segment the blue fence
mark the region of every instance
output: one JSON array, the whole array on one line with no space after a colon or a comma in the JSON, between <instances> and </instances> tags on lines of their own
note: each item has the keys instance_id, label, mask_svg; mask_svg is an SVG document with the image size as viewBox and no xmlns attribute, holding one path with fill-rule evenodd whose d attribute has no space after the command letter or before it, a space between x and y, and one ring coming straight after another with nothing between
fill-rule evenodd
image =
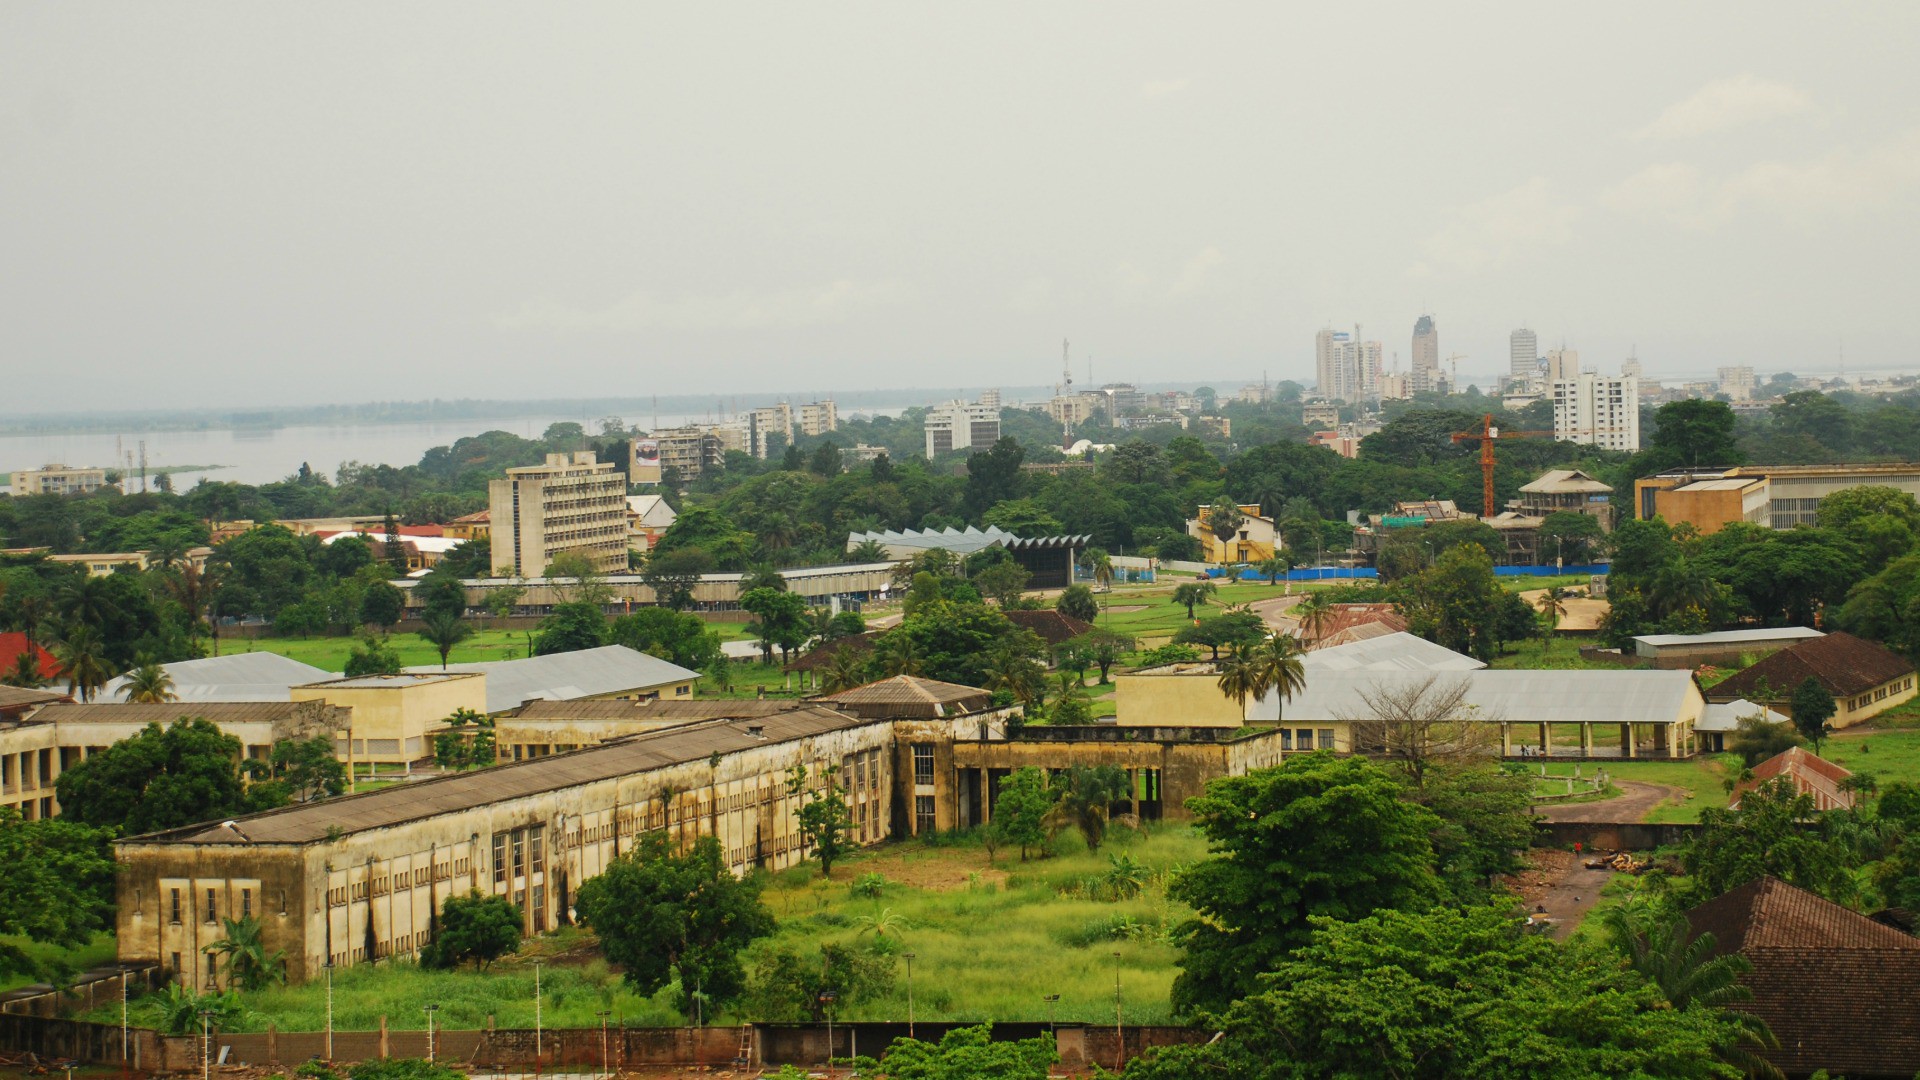
<instances>
[{"instance_id":1,"label":"blue fence","mask_svg":"<svg viewBox=\"0 0 1920 1080\"><path fill-rule=\"evenodd\" d=\"M1372 568L1321 567L1294 568L1277 579L1293 582L1306 582L1328 580L1369 580L1378 578L1378 571ZM1607 574L1609 564L1568 564L1562 567L1551 565L1494 566L1495 575L1505 577ZM1268 581L1268 576L1251 567L1217 568L1208 571L1208 576L1214 578L1236 577L1243 581Z\"/></svg>"}]
</instances>

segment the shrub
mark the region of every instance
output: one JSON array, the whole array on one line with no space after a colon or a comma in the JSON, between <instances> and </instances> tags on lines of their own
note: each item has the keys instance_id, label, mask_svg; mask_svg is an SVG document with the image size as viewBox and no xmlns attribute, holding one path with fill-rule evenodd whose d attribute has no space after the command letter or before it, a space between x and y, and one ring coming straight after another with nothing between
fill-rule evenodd
<instances>
[{"instance_id":1,"label":"shrub","mask_svg":"<svg viewBox=\"0 0 1920 1080\"><path fill-rule=\"evenodd\" d=\"M853 896L871 899L877 899L883 896L888 883L884 875L876 872L868 872L855 879L849 887Z\"/></svg>"}]
</instances>

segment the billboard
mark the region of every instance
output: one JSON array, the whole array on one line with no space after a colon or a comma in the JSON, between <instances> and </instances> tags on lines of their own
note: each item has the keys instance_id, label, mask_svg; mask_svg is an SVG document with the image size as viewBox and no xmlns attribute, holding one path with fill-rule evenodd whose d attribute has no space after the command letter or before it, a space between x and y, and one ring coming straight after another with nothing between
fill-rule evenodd
<instances>
[{"instance_id":1,"label":"billboard","mask_svg":"<svg viewBox=\"0 0 1920 1080\"><path fill-rule=\"evenodd\" d=\"M633 439L628 482L636 484L658 484L661 480L661 465L659 443L656 438Z\"/></svg>"}]
</instances>

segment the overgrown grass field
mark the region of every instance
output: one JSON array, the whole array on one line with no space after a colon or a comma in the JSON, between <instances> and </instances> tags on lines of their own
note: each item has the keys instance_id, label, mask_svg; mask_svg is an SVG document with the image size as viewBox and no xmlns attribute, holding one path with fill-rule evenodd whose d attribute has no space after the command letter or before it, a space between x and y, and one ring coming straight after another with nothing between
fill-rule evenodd
<instances>
[{"instance_id":1,"label":"overgrown grass field","mask_svg":"<svg viewBox=\"0 0 1920 1080\"><path fill-rule=\"evenodd\" d=\"M36 963L64 965L77 973L112 962L117 954L117 942L112 932L101 932L85 945L72 949L34 942L22 936L0 935L0 946L16 946ZM44 981L32 975L20 974L0 978L0 993Z\"/></svg>"},{"instance_id":2,"label":"overgrown grass field","mask_svg":"<svg viewBox=\"0 0 1920 1080\"><path fill-rule=\"evenodd\" d=\"M812 862L768 877L763 899L779 924L775 937L754 944L746 962L776 947L815 957L821 943L889 940L875 946L896 956L892 992L835 1012L846 1019L898 1019L907 1016L906 952L912 952L913 1011L919 1020L1048 1020L1047 994L1061 995L1052 1015L1061 1021L1112 1022L1116 969L1120 977L1123 1015L1128 1023L1166 1023L1177 954L1168 932L1191 912L1165 896L1170 871L1205 857L1204 838L1187 826L1157 825L1141 833L1115 826L1100 853L1089 853L1075 831L1059 835L1053 857L1021 862L1017 851L1000 851L992 863L976 839L953 838L892 844L837 862L830 880ZM601 1009L630 1026L671 1026L688 1022L670 1003L671 990L649 998L634 994L600 956L590 933L572 928L527 941L519 952L486 970L434 971L403 960L338 969L332 978L335 1029L376 1029L383 1015L391 1028L423 1029L427 1004L439 1005L436 1024L448 1028L531 1027L534 1020L534 962L541 959L542 1019L547 1026L596 1027ZM242 995L250 1016L230 1030L321 1030L326 1022L326 984L317 980ZM1138 863L1142 890L1132 899L1111 901L1086 886L1111 868L1110 856L1126 855ZM855 885L871 873L883 879L876 896ZM153 1023L155 1010L135 1004L135 1023ZM91 1018L118 1023L117 1006ZM863 918L892 926L879 936ZM709 1022L737 1022L743 1017L724 1013Z\"/></svg>"},{"instance_id":3,"label":"overgrown grass field","mask_svg":"<svg viewBox=\"0 0 1920 1080\"><path fill-rule=\"evenodd\" d=\"M250 639L237 636L222 637L222 655L253 651L274 652L329 671L341 671L351 651L359 639L356 635L330 636L317 635L308 638L268 636ZM526 658L530 653L532 629L501 629L485 625L492 620L474 619L475 634L454 647L448 659L452 663L483 662ZM386 641L397 653L403 666L436 665L440 662L438 648L416 633L395 630ZM711 620L709 628L718 632L722 640L747 640L754 636L748 623Z\"/></svg>"}]
</instances>

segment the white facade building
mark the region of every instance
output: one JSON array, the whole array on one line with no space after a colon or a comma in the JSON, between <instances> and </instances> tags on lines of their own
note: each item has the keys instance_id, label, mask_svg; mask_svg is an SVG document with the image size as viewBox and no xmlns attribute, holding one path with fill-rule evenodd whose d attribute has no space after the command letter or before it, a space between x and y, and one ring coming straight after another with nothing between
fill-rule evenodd
<instances>
[{"instance_id":1,"label":"white facade building","mask_svg":"<svg viewBox=\"0 0 1920 1080\"><path fill-rule=\"evenodd\" d=\"M991 405L954 401L935 407L928 412L924 424L926 455L930 460L944 453L961 450L987 450L1000 438L1000 408Z\"/></svg>"},{"instance_id":2,"label":"white facade building","mask_svg":"<svg viewBox=\"0 0 1920 1080\"><path fill-rule=\"evenodd\" d=\"M1440 358L1436 325L1432 315L1422 315L1417 321L1413 332L1411 356L1410 387L1413 392L1429 392L1437 390L1441 381L1440 368Z\"/></svg>"},{"instance_id":3,"label":"white facade building","mask_svg":"<svg viewBox=\"0 0 1920 1080\"><path fill-rule=\"evenodd\" d=\"M1538 341L1536 333L1529 329L1521 328L1510 332L1510 380L1531 382L1536 379L1538 368Z\"/></svg>"},{"instance_id":4,"label":"white facade building","mask_svg":"<svg viewBox=\"0 0 1920 1080\"><path fill-rule=\"evenodd\" d=\"M1361 341L1358 326L1352 334L1324 329L1316 335L1316 375L1320 394L1333 400L1355 403L1379 397L1383 347L1382 343Z\"/></svg>"},{"instance_id":5,"label":"white facade building","mask_svg":"<svg viewBox=\"0 0 1920 1080\"><path fill-rule=\"evenodd\" d=\"M1576 378L1553 383L1555 437L1560 440L1592 445L1611 450L1636 451L1640 449L1638 379L1633 376L1610 377L1584 372Z\"/></svg>"}]
</instances>

